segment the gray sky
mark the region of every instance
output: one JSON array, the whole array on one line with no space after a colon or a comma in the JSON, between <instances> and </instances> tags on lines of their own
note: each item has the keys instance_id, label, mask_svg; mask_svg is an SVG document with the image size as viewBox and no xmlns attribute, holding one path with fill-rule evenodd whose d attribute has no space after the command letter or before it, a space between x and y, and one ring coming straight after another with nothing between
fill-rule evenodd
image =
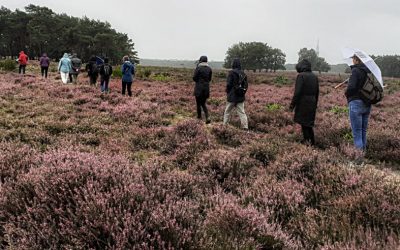
<instances>
[{"instance_id":1,"label":"gray sky","mask_svg":"<svg viewBox=\"0 0 400 250\"><path fill-rule=\"evenodd\" d=\"M133 40L141 58L164 59L195 59L204 54L214 61L223 60L228 47L240 41L248 42L255 41L267 42L271 46L279 48L287 55L287 63L297 62L297 53L303 47L316 48L318 39L320 46L320 56L325 57L330 64L342 63L341 48L346 46L359 48L370 54L400 54L400 0L257 0L122 0L98 0L94 1L76 0L61 1L51 0L0 0L0 4L12 10L16 8L22 9L30 3L48 7L57 13L64 13L78 17L87 16L91 18L110 22L113 28L120 32L127 33Z\"/></svg>"}]
</instances>

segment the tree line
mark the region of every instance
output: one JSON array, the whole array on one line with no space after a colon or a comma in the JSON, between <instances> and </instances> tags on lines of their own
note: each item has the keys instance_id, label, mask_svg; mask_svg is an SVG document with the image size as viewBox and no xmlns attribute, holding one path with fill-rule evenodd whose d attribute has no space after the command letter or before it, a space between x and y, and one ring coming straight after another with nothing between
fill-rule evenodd
<instances>
[{"instance_id":1,"label":"tree line","mask_svg":"<svg viewBox=\"0 0 400 250\"><path fill-rule=\"evenodd\" d=\"M25 7L25 11L18 10L12 11L4 7L0 9L0 57L14 56L18 55L19 51L24 50L31 58L38 57L46 52L50 58L59 59L65 52L72 53L76 53L83 61L87 61L91 55L98 55L109 58L112 62L119 62L124 55L128 55L135 60L138 60L133 41L129 38L127 34L120 33L113 29L109 23L90 19L86 17L80 18L69 16L65 14L57 14L47 7L43 7L32 5Z\"/></svg>"}]
</instances>

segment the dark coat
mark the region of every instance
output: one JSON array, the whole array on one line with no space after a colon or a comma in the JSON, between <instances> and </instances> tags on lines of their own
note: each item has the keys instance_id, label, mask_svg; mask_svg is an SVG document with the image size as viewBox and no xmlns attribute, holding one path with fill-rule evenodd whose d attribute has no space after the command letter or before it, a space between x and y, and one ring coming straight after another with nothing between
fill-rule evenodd
<instances>
[{"instance_id":1,"label":"dark coat","mask_svg":"<svg viewBox=\"0 0 400 250\"><path fill-rule=\"evenodd\" d=\"M241 103L245 101L245 95L237 95L237 94L234 87L238 85L239 85L239 74L245 74L243 71L237 68L232 70L231 70L228 75L227 80L226 92L227 94L227 101L233 103ZM247 89L248 87L247 80L247 76L245 76L246 78L246 84L245 88Z\"/></svg>"},{"instance_id":2,"label":"dark coat","mask_svg":"<svg viewBox=\"0 0 400 250\"><path fill-rule=\"evenodd\" d=\"M295 89L291 104L289 109L295 109L294 120L295 122L308 127L313 127L314 125L319 95L319 82L317 77L311 70L311 64L302 62L300 62L297 68L299 73L296 80Z\"/></svg>"},{"instance_id":3,"label":"dark coat","mask_svg":"<svg viewBox=\"0 0 400 250\"><path fill-rule=\"evenodd\" d=\"M361 98L359 94L360 89L362 88L367 79L367 74L372 72L363 64L357 64L351 66L352 73L351 74L345 94L348 102L350 102L354 100L361 100Z\"/></svg>"},{"instance_id":4,"label":"dark coat","mask_svg":"<svg viewBox=\"0 0 400 250\"><path fill-rule=\"evenodd\" d=\"M212 70L208 65L207 63L203 62L197 66L197 67L194 72L193 79L193 81L195 81L194 95L199 98L209 98L210 94L210 86L209 84L212 78Z\"/></svg>"}]
</instances>

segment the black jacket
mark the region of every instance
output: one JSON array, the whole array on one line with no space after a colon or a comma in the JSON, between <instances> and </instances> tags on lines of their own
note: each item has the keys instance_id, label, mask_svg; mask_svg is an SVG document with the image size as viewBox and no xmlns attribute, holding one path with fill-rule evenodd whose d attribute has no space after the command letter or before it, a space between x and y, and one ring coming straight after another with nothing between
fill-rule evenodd
<instances>
[{"instance_id":1,"label":"black jacket","mask_svg":"<svg viewBox=\"0 0 400 250\"><path fill-rule=\"evenodd\" d=\"M298 66L298 70L299 74L297 76L294 93L290 107L290 109L295 109L294 121L304 126L313 127L314 125L319 95L319 82L317 77L311 70L311 64L302 62Z\"/></svg>"},{"instance_id":2,"label":"black jacket","mask_svg":"<svg viewBox=\"0 0 400 250\"><path fill-rule=\"evenodd\" d=\"M193 79L195 82L194 96L204 98L209 98L210 94L209 84L212 78L212 71L210 67L209 67L207 63L203 62L198 65L194 72Z\"/></svg>"},{"instance_id":3,"label":"black jacket","mask_svg":"<svg viewBox=\"0 0 400 250\"><path fill-rule=\"evenodd\" d=\"M227 80L226 92L227 94L227 101L233 103L241 103L245 101L245 95L237 95L237 94L234 87L238 85L239 83L239 74L245 74L243 71L237 68L232 70L231 70L228 75ZM246 78L246 84L245 88L247 89L248 87L247 80L247 76L245 76Z\"/></svg>"},{"instance_id":4,"label":"black jacket","mask_svg":"<svg viewBox=\"0 0 400 250\"><path fill-rule=\"evenodd\" d=\"M357 64L351 66L352 73L351 74L345 94L347 98L347 101L350 102L354 100L361 100L359 93L360 90L363 86L366 81L367 77L367 74L372 72L363 64Z\"/></svg>"}]
</instances>

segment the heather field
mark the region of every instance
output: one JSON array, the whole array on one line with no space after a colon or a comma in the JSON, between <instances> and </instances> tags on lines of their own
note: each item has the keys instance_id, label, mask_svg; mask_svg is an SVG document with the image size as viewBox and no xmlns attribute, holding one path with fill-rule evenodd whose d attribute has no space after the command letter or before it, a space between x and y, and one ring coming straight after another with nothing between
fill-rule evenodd
<instances>
[{"instance_id":1,"label":"heather field","mask_svg":"<svg viewBox=\"0 0 400 250\"><path fill-rule=\"evenodd\" d=\"M101 94L99 88L88 86L88 79L82 75L79 85L63 85L53 71L48 80L42 80L35 68L28 68L29 74L22 77L14 73L0 73L0 248L13 249L400 249L400 79L386 79L387 88L384 101L373 108L368 134L369 144L365 164L359 165L353 163L357 153L353 150L351 133L343 91L332 88L347 76L320 75L321 92L316 124L316 147L300 144L301 134L300 127L292 122L293 114L287 111L291 99L295 77L294 73L249 73L250 85L246 106L249 119L250 132L240 130L238 118L234 118L230 126L222 126L222 117L225 105L225 71L215 72L208 103L212 118L210 126L196 119L191 70L158 68L140 68L133 88L134 94L132 98L120 96L120 78L112 78L110 94Z\"/></svg>"}]
</instances>

